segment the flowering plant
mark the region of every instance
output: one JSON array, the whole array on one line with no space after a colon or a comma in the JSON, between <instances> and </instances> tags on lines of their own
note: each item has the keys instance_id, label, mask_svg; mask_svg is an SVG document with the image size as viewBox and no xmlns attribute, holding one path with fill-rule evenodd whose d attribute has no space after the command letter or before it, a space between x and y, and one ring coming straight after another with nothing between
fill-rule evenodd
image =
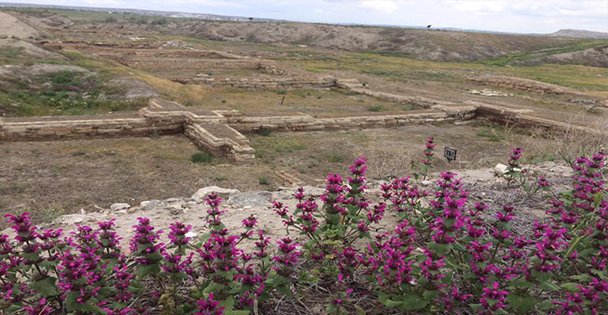
<instances>
[{"instance_id":1,"label":"flowering plant","mask_svg":"<svg viewBox=\"0 0 608 315\"><path fill-rule=\"evenodd\" d=\"M115 221L100 222L96 227L80 226L72 233L51 229L43 230L32 224L28 213L6 216L14 231L14 237L0 234L0 311L9 314L140 314L152 311L167 314L242 314L257 313L284 299L298 299L312 287L325 287L327 312L335 315L366 312L357 301L372 299L388 309L414 313L442 313L465 312L482 314L539 313L572 314L602 314L608 312L608 201L606 153L600 152L590 157L582 157L572 162L575 172L570 190L551 194L547 201L547 217L525 221L524 213L511 204L489 204L474 199L454 172L441 172L430 187L411 177L397 178L382 185L379 197L370 194L366 177L366 161L362 156L352 164L346 179L336 173L327 176L325 192L318 198L309 195L301 188L295 192L296 205L294 211L276 201L273 208L291 234L272 241L263 229L257 228L257 218L251 215L242 221L243 232L233 233L222 221L222 199L214 194L206 196L208 234L194 238L191 226L178 222L169 225L168 243L161 243L161 233L148 218L138 218L127 252L121 247L122 239L114 230ZM514 168L522 153L515 149L512 158Z\"/></svg>"}]
</instances>

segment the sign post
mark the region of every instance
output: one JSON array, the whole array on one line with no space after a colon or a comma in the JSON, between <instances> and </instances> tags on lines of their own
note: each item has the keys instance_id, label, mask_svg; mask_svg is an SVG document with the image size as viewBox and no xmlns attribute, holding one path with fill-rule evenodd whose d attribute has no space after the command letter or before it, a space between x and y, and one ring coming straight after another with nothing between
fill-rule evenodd
<instances>
[{"instance_id":1,"label":"sign post","mask_svg":"<svg viewBox=\"0 0 608 315\"><path fill-rule=\"evenodd\" d=\"M444 156L450 164L453 161L455 161L457 156L457 151L455 148L445 147L444 150Z\"/></svg>"}]
</instances>

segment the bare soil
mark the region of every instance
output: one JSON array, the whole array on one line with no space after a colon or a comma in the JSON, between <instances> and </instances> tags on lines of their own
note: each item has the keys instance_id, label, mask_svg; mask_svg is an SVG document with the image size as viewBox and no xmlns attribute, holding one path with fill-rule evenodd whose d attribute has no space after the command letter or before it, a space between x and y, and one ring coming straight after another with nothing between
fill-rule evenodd
<instances>
[{"instance_id":1,"label":"bare soil","mask_svg":"<svg viewBox=\"0 0 608 315\"><path fill-rule=\"evenodd\" d=\"M4 12L0 12L0 37L15 37L23 39L34 38L40 36L41 32L27 24L21 21L14 16L10 14Z\"/></svg>"},{"instance_id":2,"label":"bare soil","mask_svg":"<svg viewBox=\"0 0 608 315\"><path fill-rule=\"evenodd\" d=\"M0 156L2 167L0 171L0 210L14 212L32 210L37 222L47 221L63 214L79 212L81 208L88 212L109 207L112 203L123 202L135 205L144 200L191 196L198 188L213 185L247 191L275 189L284 184L275 172L283 169L309 185L322 184L326 175L332 172L344 172L349 164L360 155L368 156L370 167L370 178L381 179L391 175L400 176L411 173L412 161L420 160L426 136L434 136L439 146L437 169L456 168L460 169L492 166L507 158L511 141L525 145L526 134L519 134L513 131L496 130L484 125L460 125L447 124L434 126L410 126L391 129L358 130L337 132L274 133L269 136L251 135L250 139L258 158L257 165L233 165L222 159L215 159L209 164L193 164L190 160L191 155L199 150L184 137L136 138L121 139L1 143ZM547 139L527 144L530 159L541 157L558 145ZM450 165L441 158L443 145L459 149L458 160ZM492 138L493 132L500 140Z\"/></svg>"}]
</instances>

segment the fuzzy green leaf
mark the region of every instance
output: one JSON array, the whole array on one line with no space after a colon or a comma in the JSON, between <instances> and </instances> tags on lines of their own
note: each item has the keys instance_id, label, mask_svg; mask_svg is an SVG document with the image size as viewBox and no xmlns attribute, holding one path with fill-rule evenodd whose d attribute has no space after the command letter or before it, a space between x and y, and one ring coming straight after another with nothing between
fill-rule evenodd
<instances>
[{"instance_id":1,"label":"fuzzy green leaf","mask_svg":"<svg viewBox=\"0 0 608 315\"><path fill-rule=\"evenodd\" d=\"M48 297L56 296L60 294L56 286L56 278L50 277L46 277L46 278L33 282L30 284L30 288L36 291L43 296Z\"/></svg>"}]
</instances>

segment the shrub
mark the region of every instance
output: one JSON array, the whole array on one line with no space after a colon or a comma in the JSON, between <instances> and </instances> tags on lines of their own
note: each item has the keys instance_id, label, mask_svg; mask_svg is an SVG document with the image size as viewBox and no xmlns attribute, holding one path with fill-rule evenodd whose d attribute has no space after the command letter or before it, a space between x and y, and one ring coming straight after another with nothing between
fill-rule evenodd
<instances>
[{"instance_id":1,"label":"shrub","mask_svg":"<svg viewBox=\"0 0 608 315\"><path fill-rule=\"evenodd\" d=\"M373 112L380 112L384 110L384 106L380 104L376 104L378 105L373 105L368 108L368 111Z\"/></svg>"},{"instance_id":2,"label":"shrub","mask_svg":"<svg viewBox=\"0 0 608 315\"><path fill-rule=\"evenodd\" d=\"M345 154L341 152L332 152L327 155L327 160L332 163L341 163L345 162L347 158Z\"/></svg>"},{"instance_id":3,"label":"shrub","mask_svg":"<svg viewBox=\"0 0 608 315\"><path fill-rule=\"evenodd\" d=\"M199 152L192 154L191 158L191 162L194 163L208 163L212 161L213 157L210 153L204 151L200 151L202 152Z\"/></svg>"},{"instance_id":4,"label":"shrub","mask_svg":"<svg viewBox=\"0 0 608 315\"><path fill-rule=\"evenodd\" d=\"M263 176L258 178L258 183L261 185L269 185L271 184L271 180L267 177Z\"/></svg>"},{"instance_id":5,"label":"shrub","mask_svg":"<svg viewBox=\"0 0 608 315\"><path fill-rule=\"evenodd\" d=\"M165 25L169 23L169 21L165 18L161 18L157 19L154 19L151 24L154 25Z\"/></svg>"},{"instance_id":6,"label":"shrub","mask_svg":"<svg viewBox=\"0 0 608 315\"><path fill-rule=\"evenodd\" d=\"M261 127L257 132L259 135L267 137L271 135L272 133L272 129L270 128L265 127Z\"/></svg>"},{"instance_id":7,"label":"shrub","mask_svg":"<svg viewBox=\"0 0 608 315\"><path fill-rule=\"evenodd\" d=\"M381 200L375 202L367 192L366 161L360 157L349 168L349 176L327 175L325 192L316 199L300 187L294 194L296 204L293 210L277 201L272 204L273 211L281 217L287 231L295 232L272 243L264 230L257 227L257 218L253 215L243 219L241 232L235 234L223 224L222 198L214 194L207 195L206 234L199 239L191 238L191 226L178 222L169 225L168 244L159 243L159 232L146 217L138 219L128 252L123 250L113 221L100 222L97 227L79 226L75 232L66 235L60 230L39 228L31 224L28 213L5 216L13 226L15 236L0 235L0 309L5 313L49 314L70 313L138 314L156 307L169 314L242 314L257 313L277 300L289 299L312 287L325 286L327 313L334 314L364 313L357 301L371 297L376 312L433 313L525 314L530 313L580 314L604 314L608 312L608 201L606 153L601 152L589 157L580 157L572 163L574 174L570 191L547 194L547 220L517 223L528 226L528 232L521 233L512 226L519 213L512 204L490 204L474 200L455 173L443 171L431 186L423 185L416 179L424 176L397 178L381 186ZM398 222L387 230L378 230L379 225L386 213L397 215ZM515 163L521 151L515 150L511 159ZM386 309L378 310L378 302Z\"/></svg>"}]
</instances>

